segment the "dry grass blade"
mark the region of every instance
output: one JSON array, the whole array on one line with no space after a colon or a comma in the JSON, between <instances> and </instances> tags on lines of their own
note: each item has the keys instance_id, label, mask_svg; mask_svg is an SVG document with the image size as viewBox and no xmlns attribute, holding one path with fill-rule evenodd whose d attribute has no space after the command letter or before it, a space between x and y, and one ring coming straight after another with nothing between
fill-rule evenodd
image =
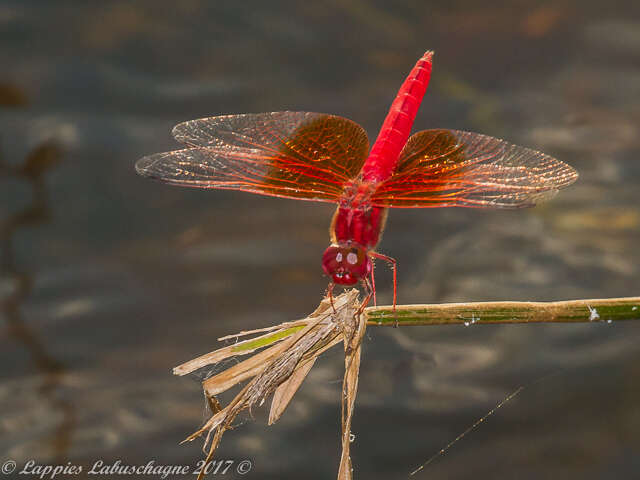
<instances>
[{"instance_id":1,"label":"dry grass blade","mask_svg":"<svg viewBox=\"0 0 640 480\"><path fill-rule=\"evenodd\" d=\"M309 372L318 356L331 347L341 342L345 345L347 371L343 390L346 394L347 403L343 412L343 436L346 427L346 458L349 459L348 450L349 431L355 396L360 356L360 345L365 325L362 314L356 321L355 314L359 309L358 292L354 288L333 299L333 305L326 297L314 312L305 319L272 327L245 332L222 338L236 338L253 333L267 333L209 353L175 368L174 373L182 375L232 356L248 354L263 349L249 358L203 381L204 392L209 402L216 406L213 414L205 424L184 441L191 441L206 434L204 449L207 453L205 467L209 464L225 431L231 428L238 414L257 405L262 405L269 395L274 394L270 412L269 425L278 420ZM223 409L217 402L215 395L247 380L249 381ZM202 468L199 478L203 476L206 468Z\"/></svg>"},{"instance_id":2,"label":"dry grass blade","mask_svg":"<svg viewBox=\"0 0 640 480\"><path fill-rule=\"evenodd\" d=\"M222 337L219 337L218 340L221 341L232 339L237 339L237 338L258 333L267 332L271 332L275 330L280 331L293 327L293 328L297 327L306 326L306 320L299 320L297 321L287 322L277 325L256 329L242 331L234 334L230 334ZM261 337L255 337L250 340L253 341L257 338L263 338Z\"/></svg>"},{"instance_id":3,"label":"dry grass blade","mask_svg":"<svg viewBox=\"0 0 640 480\"><path fill-rule=\"evenodd\" d=\"M173 373L181 376L186 375L203 367L214 364L231 357L250 354L268 345L272 345L284 339L305 327L304 319L296 322L288 322L280 325L252 331L247 331L219 338L220 341L236 338L254 333L268 331L269 333L243 341L228 346L206 354L184 363L174 368Z\"/></svg>"},{"instance_id":4,"label":"dry grass blade","mask_svg":"<svg viewBox=\"0 0 640 480\"><path fill-rule=\"evenodd\" d=\"M317 357L315 357L304 363L300 361L300 364L290 377L277 388L273 396L269 417L268 424L271 425L277 421L280 417L299 388L314 364Z\"/></svg>"},{"instance_id":5,"label":"dry grass blade","mask_svg":"<svg viewBox=\"0 0 640 480\"><path fill-rule=\"evenodd\" d=\"M216 395L232 387L240 382L253 377L260 373L264 368L265 364L273 360L290 346L290 342L285 343L283 342L258 353L250 358L227 369L218 374L207 379L203 382L203 386L207 395Z\"/></svg>"},{"instance_id":6,"label":"dry grass blade","mask_svg":"<svg viewBox=\"0 0 640 480\"><path fill-rule=\"evenodd\" d=\"M366 328L366 321L364 315L358 315L354 322L348 322L344 331L345 371L342 389L342 452L338 474L338 480L351 480L353 471L350 456L350 444L352 440L351 429L351 423L354 409L358 383L361 352L361 344Z\"/></svg>"}]
</instances>

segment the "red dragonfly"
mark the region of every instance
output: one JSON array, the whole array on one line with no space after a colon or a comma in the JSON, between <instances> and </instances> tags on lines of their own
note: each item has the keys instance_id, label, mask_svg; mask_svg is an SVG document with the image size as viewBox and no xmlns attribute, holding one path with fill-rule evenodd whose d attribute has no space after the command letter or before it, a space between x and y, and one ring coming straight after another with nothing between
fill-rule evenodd
<instances>
[{"instance_id":1,"label":"red dragonfly","mask_svg":"<svg viewBox=\"0 0 640 480\"><path fill-rule=\"evenodd\" d=\"M172 133L176 140L186 145L184 149L146 156L135 164L138 174L173 184L192 187L240 190L265 195L338 204L330 228L331 245L325 250L322 260L323 271L330 277L329 294L336 284L346 286L362 283L375 300L374 257L390 262L393 269L394 290L393 303L395 309L397 292L396 260L374 251L383 231L388 208L474 207L479 208L515 208L532 206L575 181L579 175L571 166L542 153L482 134L442 129L425 130L408 136L430 79L433 52L428 51L418 61L405 80L393 102L371 151L365 130L353 121L334 115L305 112L277 112L220 116L188 121L175 126Z\"/></svg>"}]
</instances>

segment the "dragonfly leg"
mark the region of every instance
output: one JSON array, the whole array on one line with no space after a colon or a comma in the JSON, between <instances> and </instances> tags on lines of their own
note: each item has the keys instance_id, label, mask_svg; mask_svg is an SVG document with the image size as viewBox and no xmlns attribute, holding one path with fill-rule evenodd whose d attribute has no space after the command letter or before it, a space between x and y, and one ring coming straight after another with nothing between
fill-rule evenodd
<instances>
[{"instance_id":1,"label":"dragonfly leg","mask_svg":"<svg viewBox=\"0 0 640 480\"><path fill-rule=\"evenodd\" d=\"M371 278L371 284L369 287L373 294L373 296L374 306L377 306L376 292L375 281L375 276L374 272L375 268L375 262L370 262L372 263L371 274L370 272Z\"/></svg>"},{"instance_id":2,"label":"dragonfly leg","mask_svg":"<svg viewBox=\"0 0 640 480\"><path fill-rule=\"evenodd\" d=\"M332 309L334 314L338 314L334 304L333 293L334 288L335 286L334 282L330 282L327 288L327 290L326 294L329 298Z\"/></svg>"},{"instance_id":3,"label":"dragonfly leg","mask_svg":"<svg viewBox=\"0 0 640 480\"><path fill-rule=\"evenodd\" d=\"M375 291L367 278L361 280L367 294L364 300L361 304L355 315L358 316L362 314L364 310L367 306L373 295L375 299Z\"/></svg>"},{"instance_id":4,"label":"dragonfly leg","mask_svg":"<svg viewBox=\"0 0 640 480\"><path fill-rule=\"evenodd\" d=\"M393 310L395 313L397 302L397 261L393 258L386 255L375 252L370 252L371 256L388 262L391 266L393 273ZM374 289L374 296L375 294L375 287Z\"/></svg>"}]
</instances>

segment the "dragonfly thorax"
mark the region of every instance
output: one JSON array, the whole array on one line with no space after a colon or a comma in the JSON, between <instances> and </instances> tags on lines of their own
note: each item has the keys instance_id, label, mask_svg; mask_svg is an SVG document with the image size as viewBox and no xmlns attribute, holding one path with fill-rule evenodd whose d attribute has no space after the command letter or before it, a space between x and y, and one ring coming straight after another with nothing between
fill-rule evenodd
<instances>
[{"instance_id":1,"label":"dragonfly thorax","mask_svg":"<svg viewBox=\"0 0 640 480\"><path fill-rule=\"evenodd\" d=\"M345 244L332 245L327 248L323 254L322 265L324 271L332 280L336 284L348 286L353 285L370 274L372 267L372 263L365 249L361 246L355 243L343 243Z\"/></svg>"},{"instance_id":2,"label":"dragonfly thorax","mask_svg":"<svg viewBox=\"0 0 640 480\"><path fill-rule=\"evenodd\" d=\"M356 209L370 208L370 199L375 190L375 184L368 182L364 182L360 179L357 179L346 184L339 202L340 206Z\"/></svg>"}]
</instances>

